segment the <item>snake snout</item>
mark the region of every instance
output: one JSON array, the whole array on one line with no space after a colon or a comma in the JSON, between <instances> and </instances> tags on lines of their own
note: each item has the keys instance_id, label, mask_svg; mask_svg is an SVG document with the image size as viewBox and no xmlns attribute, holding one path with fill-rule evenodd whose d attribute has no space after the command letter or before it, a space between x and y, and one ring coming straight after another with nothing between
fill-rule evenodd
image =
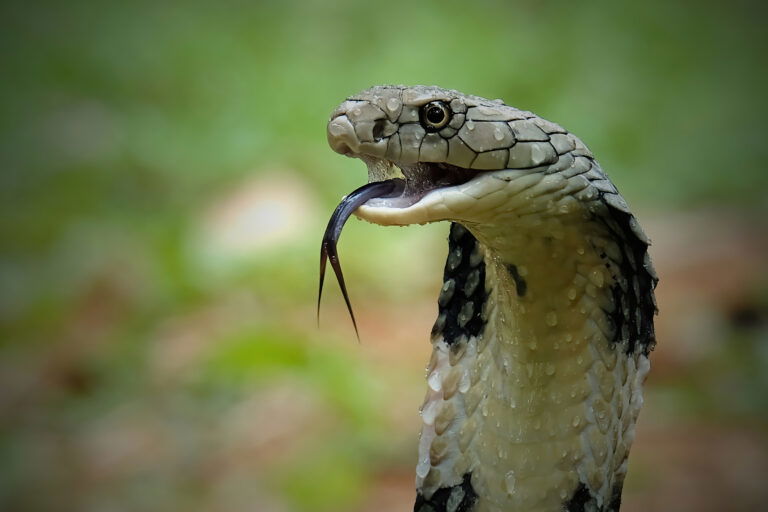
<instances>
[{"instance_id":1,"label":"snake snout","mask_svg":"<svg viewBox=\"0 0 768 512\"><path fill-rule=\"evenodd\" d=\"M327 135L328 143L334 151L343 155L349 155L354 152L359 145L358 139L352 124L346 115L342 114L331 119L328 124L327 131Z\"/></svg>"}]
</instances>

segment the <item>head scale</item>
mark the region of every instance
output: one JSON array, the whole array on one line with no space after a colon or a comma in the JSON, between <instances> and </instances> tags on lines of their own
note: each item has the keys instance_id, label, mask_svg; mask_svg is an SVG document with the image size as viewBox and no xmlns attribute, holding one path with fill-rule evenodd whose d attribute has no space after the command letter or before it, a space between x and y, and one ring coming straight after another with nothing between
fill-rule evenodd
<instances>
[{"instance_id":1,"label":"head scale","mask_svg":"<svg viewBox=\"0 0 768 512\"><path fill-rule=\"evenodd\" d=\"M436 87L417 86L408 88L400 86L377 86L350 97L334 111L328 126L328 141L335 151L350 156L385 160L404 166L420 163L437 163L450 165L465 169L484 170L529 167L554 162L557 152L550 146L540 151L541 155L529 155L525 144L521 147L523 151L511 151L518 141L529 142L546 142L550 139L544 131L536 128L537 116L506 105L499 100L490 100ZM538 140L532 141L530 132L536 132ZM565 133L562 128L556 127L558 132Z\"/></svg>"}]
</instances>

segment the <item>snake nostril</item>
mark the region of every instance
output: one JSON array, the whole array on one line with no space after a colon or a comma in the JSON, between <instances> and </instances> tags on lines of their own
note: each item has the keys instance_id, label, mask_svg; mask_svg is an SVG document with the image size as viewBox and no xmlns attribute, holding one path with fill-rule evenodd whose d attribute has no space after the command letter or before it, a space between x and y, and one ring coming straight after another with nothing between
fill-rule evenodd
<instances>
[{"instance_id":1,"label":"snake nostril","mask_svg":"<svg viewBox=\"0 0 768 512\"><path fill-rule=\"evenodd\" d=\"M387 122L385 119L379 119L375 121L372 131L373 140L377 142L383 138L385 129Z\"/></svg>"}]
</instances>

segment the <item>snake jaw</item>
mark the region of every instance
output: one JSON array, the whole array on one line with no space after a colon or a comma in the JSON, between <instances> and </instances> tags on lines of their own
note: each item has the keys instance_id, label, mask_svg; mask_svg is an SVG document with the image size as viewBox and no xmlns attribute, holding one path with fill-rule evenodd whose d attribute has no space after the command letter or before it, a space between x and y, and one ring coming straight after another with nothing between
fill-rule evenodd
<instances>
[{"instance_id":1,"label":"snake jaw","mask_svg":"<svg viewBox=\"0 0 768 512\"><path fill-rule=\"evenodd\" d=\"M394 209L401 210L406 209L418 203L427 195L435 190L452 187L466 183L481 174L475 171L471 171L447 164L433 163L420 163L408 165L392 161L364 156L359 156L367 164L369 183L381 182L393 179L403 179L405 184L401 194L370 198L362 206L379 209Z\"/></svg>"}]
</instances>

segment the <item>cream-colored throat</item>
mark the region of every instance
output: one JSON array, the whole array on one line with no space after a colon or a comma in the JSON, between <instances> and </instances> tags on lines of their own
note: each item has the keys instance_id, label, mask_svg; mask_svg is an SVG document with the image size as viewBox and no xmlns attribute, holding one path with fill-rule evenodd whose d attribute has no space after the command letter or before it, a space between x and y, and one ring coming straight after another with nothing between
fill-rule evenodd
<instances>
[{"instance_id":1,"label":"cream-colored throat","mask_svg":"<svg viewBox=\"0 0 768 512\"><path fill-rule=\"evenodd\" d=\"M611 317L616 308L614 293L620 277L605 261L604 238L576 233L570 238L541 237L490 250L465 229L454 224L439 307L441 311L432 334L433 353L428 370L428 391L422 411L423 422L417 468L418 503L439 510L468 511L562 511L578 500L582 510L612 510L617 509L636 418L642 402L641 387L648 369L648 360L641 350L628 351Z\"/></svg>"}]
</instances>

